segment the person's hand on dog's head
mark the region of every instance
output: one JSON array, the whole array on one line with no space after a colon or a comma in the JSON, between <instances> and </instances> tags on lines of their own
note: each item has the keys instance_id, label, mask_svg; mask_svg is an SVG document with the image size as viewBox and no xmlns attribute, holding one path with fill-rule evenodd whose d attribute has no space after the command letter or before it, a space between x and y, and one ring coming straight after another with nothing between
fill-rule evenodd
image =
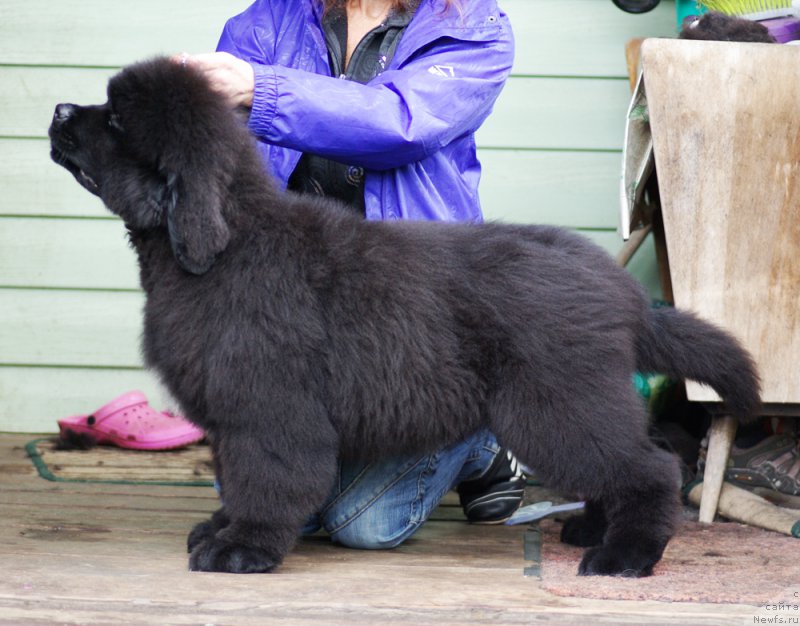
<instances>
[{"instance_id":1,"label":"person's hand on dog's head","mask_svg":"<svg viewBox=\"0 0 800 626\"><path fill-rule=\"evenodd\" d=\"M190 55L185 53L171 57L174 61L197 69L205 75L212 89L225 97L233 108L241 106L252 107L254 84L254 72L252 67L249 63L226 52L215 52Z\"/></svg>"}]
</instances>

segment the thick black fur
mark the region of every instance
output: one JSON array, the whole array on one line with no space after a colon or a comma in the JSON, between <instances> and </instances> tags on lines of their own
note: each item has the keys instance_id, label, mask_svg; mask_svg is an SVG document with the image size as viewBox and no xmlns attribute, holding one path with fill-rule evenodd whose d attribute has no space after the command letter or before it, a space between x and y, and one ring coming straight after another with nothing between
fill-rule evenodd
<instances>
[{"instance_id":1,"label":"thick black fur","mask_svg":"<svg viewBox=\"0 0 800 626\"><path fill-rule=\"evenodd\" d=\"M752 20L731 16L716 12L710 12L705 14L699 19L682 28L678 38L684 39L744 42L776 43L766 26Z\"/></svg>"},{"instance_id":2,"label":"thick black fur","mask_svg":"<svg viewBox=\"0 0 800 626\"><path fill-rule=\"evenodd\" d=\"M338 459L374 460L390 455L430 452L486 426L525 463L534 467L549 484L590 500L590 514L566 528L564 539L591 546L580 565L580 574L649 575L677 524L679 471L675 459L648 441L645 409L630 380L635 369L692 377L717 389L735 416L751 416L758 403L758 382L751 359L728 334L682 311L650 308L640 286L601 249L575 234L554 227L363 221L332 202L280 192L266 174L245 126L193 71L163 58L128 67L109 82L109 102L100 106L59 105L50 131L53 157L125 221L138 256L146 296L144 354L191 419L209 433L218 467L224 507L190 534L191 569L233 572L266 572L276 568L293 545L303 524L331 492Z\"/></svg>"}]
</instances>

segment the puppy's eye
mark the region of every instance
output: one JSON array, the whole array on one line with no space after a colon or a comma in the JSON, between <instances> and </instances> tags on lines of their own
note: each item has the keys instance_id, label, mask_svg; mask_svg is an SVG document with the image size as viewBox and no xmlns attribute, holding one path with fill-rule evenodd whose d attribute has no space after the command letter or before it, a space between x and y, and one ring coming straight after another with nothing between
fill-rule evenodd
<instances>
[{"instance_id":1,"label":"puppy's eye","mask_svg":"<svg viewBox=\"0 0 800 626\"><path fill-rule=\"evenodd\" d=\"M117 113L110 113L108 116L108 126L117 131L122 132L123 130L120 117Z\"/></svg>"}]
</instances>

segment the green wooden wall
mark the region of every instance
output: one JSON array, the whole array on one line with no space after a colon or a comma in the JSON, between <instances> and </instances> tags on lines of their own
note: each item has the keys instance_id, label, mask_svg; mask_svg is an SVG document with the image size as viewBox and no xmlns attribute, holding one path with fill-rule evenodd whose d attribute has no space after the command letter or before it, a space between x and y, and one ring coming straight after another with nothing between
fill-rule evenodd
<instances>
[{"instance_id":1,"label":"green wooden wall","mask_svg":"<svg viewBox=\"0 0 800 626\"><path fill-rule=\"evenodd\" d=\"M106 81L120 66L157 53L195 52L213 49L225 18L248 5L248 1L142 0L135 2L86 1L62 4L51 0L4 0L0 5L0 431L53 432L58 417L91 410L126 390L142 388L160 408L170 404L153 377L142 369L138 344L143 297L138 287L134 255L127 245L122 224L105 211L98 200L80 188L66 171L50 162L46 132L56 102L93 103L103 101ZM480 155L484 165L483 204L488 219L559 224L580 230L613 252L622 244L617 232L620 152L629 93L623 43L636 36L672 36L675 25L675 4L665 0L655 12L638 16L622 13L608 0L500 0L514 24L518 51L513 74L493 114L479 134ZM651 250L636 256L632 270L646 284L656 283Z\"/></svg>"}]
</instances>

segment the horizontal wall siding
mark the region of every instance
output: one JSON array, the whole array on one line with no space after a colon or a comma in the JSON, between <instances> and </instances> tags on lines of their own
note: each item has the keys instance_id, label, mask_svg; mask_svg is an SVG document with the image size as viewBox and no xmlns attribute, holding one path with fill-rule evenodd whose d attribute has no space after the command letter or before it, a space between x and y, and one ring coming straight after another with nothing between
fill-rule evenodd
<instances>
[{"instance_id":1,"label":"horizontal wall siding","mask_svg":"<svg viewBox=\"0 0 800 626\"><path fill-rule=\"evenodd\" d=\"M27 139L9 138L0 138L0 216L16 215L79 216L95 217L108 215L101 201L76 184L71 174L61 167L57 167L51 162L49 141L42 137Z\"/></svg>"},{"instance_id":2,"label":"horizontal wall siding","mask_svg":"<svg viewBox=\"0 0 800 626\"><path fill-rule=\"evenodd\" d=\"M197 52L214 49L225 20L248 6L249 0L228 0L217 2L186 0L142 0L110 3L106 0L83 0L79 3L57 2L50 0L3 0L0 24L0 41L3 48L0 62L5 64L67 66L116 67L156 54L170 54L182 51Z\"/></svg>"},{"instance_id":3,"label":"horizontal wall siding","mask_svg":"<svg viewBox=\"0 0 800 626\"><path fill-rule=\"evenodd\" d=\"M204 51L215 45L225 19L248 6L249 1L199 2L188 0L140 0L136 2L111 4L104 0L83 0L79 3L60 3L49 0L3 0L0 28L4 64L70 66L116 67L149 55L187 51ZM608 0L499 0L499 4L512 20L518 53L514 70L517 75L618 76L625 74L624 56L620 53L624 42L634 37L671 35L675 25L675 2L665 0L651 13L635 16L622 13Z\"/></svg>"},{"instance_id":4,"label":"horizontal wall siding","mask_svg":"<svg viewBox=\"0 0 800 626\"><path fill-rule=\"evenodd\" d=\"M620 174L620 156L618 151L560 151L529 149L481 149L480 156L485 174L482 180L481 193L483 208L488 219L527 223L536 222L578 228L600 229L614 227L619 213L617 205L618 191L616 183Z\"/></svg>"},{"instance_id":5,"label":"horizontal wall siding","mask_svg":"<svg viewBox=\"0 0 800 626\"><path fill-rule=\"evenodd\" d=\"M36 289L3 289L0 293L0 308L8 317L0 327L0 352L7 364L39 366L50 365L88 367L92 366L132 368L141 366L138 338L141 330L141 315L144 299L142 292L119 292ZM26 337L22 343L19 337Z\"/></svg>"},{"instance_id":6,"label":"horizontal wall siding","mask_svg":"<svg viewBox=\"0 0 800 626\"><path fill-rule=\"evenodd\" d=\"M655 10L645 14L635 15L627 14L616 8L610 0L498 0L513 22L517 52L514 70L515 75L530 75L588 77L624 76L627 72L623 45L632 38L675 36L675 0L663 0Z\"/></svg>"},{"instance_id":7,"label":"horizontal wall siding","mask_svg":"<svg viewBox=\"0 0 800 626\"><path fill-rule=\"evenodd\" d=\"M612 226L617 218L617 180L620 169L619 150L553 150L530 147L515 149L480 147L480 157L484 172L481 189L484 207L490 219L502 219L511 221L555 223L563 226L599 228ZM50 162L49 143L45 138L0 140L0 216L19 216L84 217L113 219L103 206L101 201L76 184L71 174Z\"/></svg>"},{"instance_id":8,"label":"horizontal wall siding","mask_svg":"<svg viewBox=\"0 0 800 626\"><path fill-rule=\"evenodd\" d=\"M135 255L127 244L126 232L121 220L110 218L96 219L0 217L0 278L2 287L21 287L82 289L139 290L138 270Z\"/></svg>"},{"instance_id":9,"label":"horizontal wall siding","mask_svg":"<svg viewBox=\"0 0 800 626\"><path fill-rule=\"evenodd\" d=\"M10 66L12 67L0 67L0 106L4 112L0 123L0 136L9 137L45 137L53 114L55 104L61 102L91 104L104 102L106 98L106 85L108 78L115 73L115 69Z\"/></svg>"},{"instance_id":10,"label":"horizontal wall siding","mask_svg":"<svg viewBox=\"0 0 800 626\"><path fill-rule=\"evenodd\" d=\"M153 407L175 411L177 407L149 373L139 368L133 369L92 367L88 368L52 366L5 366L0 369L0 396L3 406L3 427L6 431L51 433L57 429L55 419L78 414L88 414L127 390L144 390Z\"/></svg>"},{"instance_id":11,"label":"horizontal wall siding","mask_svg":"<svg viewBox=\"0 0 800 626\"><path fill-rule=\"evenodd\" d=\"M489 147L585 150L618 150L624 130L625 112L631 95L627 78L598 79L594 78L578 79L527 76L514 78L508 82L492 114L480 129L477 138L480 145Z\"/></svg>"},{"instance_id":12,"label":"horizontal wall siding","mask_svg":"<svg viewBox=\"0 0 800 626\"><path fill-rule=\"evenodd\" d=\"M127 244L123 225L105 210L99 200L79 187L67 172L51 163L46 131L56 102L103 102L107 80L120 66L156 54L213 49L225 18L246 7L249 1L199 3L186 0L110 3L92 0L73 5L40 0L5 0L0 23L0 431L53 432L57 417L94 409L125 390L142 388L160 407L170 402L152 375L143 370L139 347L143 298L139 289L135 256ZM617 189L624 118L629 96L623 43L633 37L671 35L674 27L674 2L664 1L655 12L637 17L620 12L609 0L499 0L514 24L518 52L511 78L494 111L477 138L483 168L482 201L487 219L560 224L582 232L613 253L622 245L617 233ZM646 283L655 282L651 251L636 257L631 271Z\"/></svg>"},{"instance_id":13,"label":"horizontal wall siding","mask_svg":"<svg viewBox=\"0 0 800 626\"><path fill-rule=\"evenodd\" d=\"M624 127L624 113L630 97L628 78L594 78L578 79L524 76L511 78L496 105L495 110L479 131L478 139L481 146L511 148L524 147L582 149L618 149ZM102 69L35 67L0 67L0 106L4 113L0 123L0 136L7 138L45 138L52 116L57 102L98 103L105 101L105 84L114 71ZM27 94L20 100L19 93Z\"/></svg>"}]
</instances>

